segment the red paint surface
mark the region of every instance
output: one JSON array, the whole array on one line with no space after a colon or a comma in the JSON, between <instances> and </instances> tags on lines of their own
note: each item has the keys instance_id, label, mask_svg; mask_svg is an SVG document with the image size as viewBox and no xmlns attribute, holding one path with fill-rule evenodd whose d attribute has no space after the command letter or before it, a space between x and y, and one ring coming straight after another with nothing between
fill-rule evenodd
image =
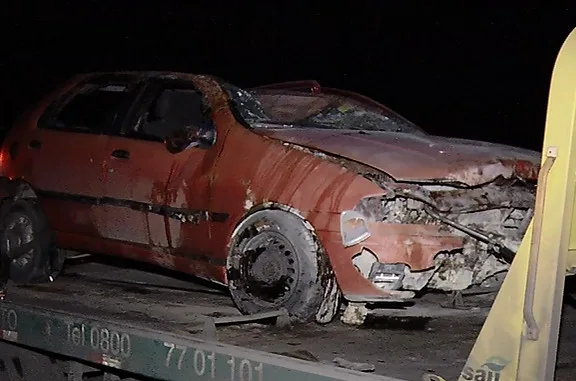
<instances>
[{"instance_id":1,"label":"red paint surface","mask_svg":"<svg viewBox=\"0 0 576 381\"><path fill-rule=\"evenodd\" d=\"M405 262L415 270L430 268L438 251L460 247L462 239L439 233L433 226L372 224L372 237L360 245L344 249L339 233L339 215L344 210L352 209L363 196L382 193L380 187L351 171L311 154L284 144L281 140L336 153L366 163L403 179L443 178L481 162L490 162L496 156L500 160L511 157L511 153L494 146L475 146L464 142L395 134L347 135L339 131L320 130L251 131L239 124L228 107L226 94L211 80L202 76L178 75L193 82L208 96L217 130L217 143L209 149L190 149L175 155L168 153L163 144L125 138L43 130L37 128L38 119L48 105L83 77L78 77L69 84L50 95L18 123L6 139L2 151L2 176L23 179L37 189L94 196L126 199L159 205L224 213L229 215L227 222L202 221L197 224L179 221L155 214L121 207L81 204L71 201L43 199L43 207L62 247L83 251L107 253L147 262L218 282L226 282L223 264L228 253L228 243L235 227L247 213L247 207L273 202L294 208L312 224L329 257L343 294L382 296L384 292L374 286L354 269L350 258L366 246L377 254L382 262ZM109 154L116 149L128 149L132 155L129 161L112 158ZM21 147L15 160L7 159L7 149L16 141ZM33 150L27 146L31 139L42 140L42 150ZM512 164L532 177L534 171ZM526 157L526 166L533 166L532 158ZM406 241L412 242L409 250Z\"/></svg>"}]
</instances>

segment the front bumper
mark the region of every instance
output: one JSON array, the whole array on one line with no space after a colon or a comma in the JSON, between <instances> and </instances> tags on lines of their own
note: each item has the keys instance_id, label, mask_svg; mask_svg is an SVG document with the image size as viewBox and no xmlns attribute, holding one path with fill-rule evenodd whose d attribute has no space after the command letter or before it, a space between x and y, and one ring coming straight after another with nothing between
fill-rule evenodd
<instances>
[{"instance_id":1,"label":"front bumper","mask_svg":"<svg viewBox=\"0 0 576 381\"><path fill-rule=\"evenodd\" d=\"M333 214L331 223L327 223L325 227L332 227L332 229L317 229L318 235L329 257L340 288L345 299L355 302L400 302L414 297L414 290L400 289L382 283L370 276L373 263L405 265L406 276L401 283L410 283L410 274L416 274L432 270L436 267L435 258L439 253L462 249L464 245L464 239L447 232L441 231L437 225L406 224L394 224L378 222L369 223L371 236L362 242L347 248L343 246L340 232L334 228L338 227L338 216ZM372 262L359 267L357 258L368 252L374 258Z\"/></svg>"}]
</instances>

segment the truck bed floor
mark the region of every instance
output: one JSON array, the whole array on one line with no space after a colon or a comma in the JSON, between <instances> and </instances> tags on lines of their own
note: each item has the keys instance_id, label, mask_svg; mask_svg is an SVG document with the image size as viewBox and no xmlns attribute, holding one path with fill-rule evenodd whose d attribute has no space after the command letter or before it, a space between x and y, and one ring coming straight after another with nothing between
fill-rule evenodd
<instances>
[{"instance_id":1,"label":"truck bed floor","mask_svg":"<svg viewBox=\"0 0 576 381\"><path fill-rule=\"evenodd\" d=\"M442 313L428 313L425 302L418 316L373 319L370 324L360 327L349 327L336 320L329 325L305 324L288 329L254 323L221 327L217 329L217 341L259 350L329 363L338 357L349 361L373 364L377 374L409 380L420 380L423 373L434 372L448 379L456 380L486 316L487 307L465 312L444 309ZM8 291L7 301L51 310L121 321L126 324L177 334L201 335L205 320L211 317L241 316L225 290L189 280L184 277L133 268L121 267L103 263L89 262L72 266L52 284L18 287L12 286ZM576 329L576 310L570 306L565 306L558 363L557 380L575 379L576 375ZM438 300L431 300L436 305Z\"/></svg>"}]
</instances>

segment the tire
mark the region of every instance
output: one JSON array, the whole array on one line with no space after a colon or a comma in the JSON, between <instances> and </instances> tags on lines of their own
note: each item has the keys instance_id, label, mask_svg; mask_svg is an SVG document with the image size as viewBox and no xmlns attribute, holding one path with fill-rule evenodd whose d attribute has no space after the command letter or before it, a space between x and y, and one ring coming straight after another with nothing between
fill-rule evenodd
<instances>
[{"instance_id":1,"label":"tire","mask_svg":"<svg viewBox=\"0 0 576 381\"><path fill-rule=\"evenodd\" d=\"M337 311L337 308L327 308L323 302L326 295L333 294L332 286L337 287L329 262L322 250L316 237L303 220L294 214L280 210L262 210L249 215L238 227L231 241L227 265L228 286L233 300L239 310L245 314L252 314L286 308L293 322L307 322L315 319L322 323L328 323L334 316L326 316L326 311ZM322 317L315 316L322 309ZM338 298L333 302L338 303Z\"/></svg>"},{"instance_id":2,"label":"tire","mask_svg":"<svg viewBox=\"0 0 576 381\"><path fill-rule=\"evenodd\" d=\"M9 264L9 279L16 284L25 284L40 283L50 281L52 269L59 261L56 251L52 245L52 235L46 217L35 200L17 199L19 200L6 200L0 209L0 256L4 265Z\"/></svg>"}]
</instances>

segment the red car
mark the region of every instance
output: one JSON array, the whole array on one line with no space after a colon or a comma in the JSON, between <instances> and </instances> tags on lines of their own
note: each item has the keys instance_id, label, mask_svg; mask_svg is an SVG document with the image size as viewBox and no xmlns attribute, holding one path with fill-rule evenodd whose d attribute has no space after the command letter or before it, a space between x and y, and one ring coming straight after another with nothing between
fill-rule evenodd
<instances>
[{"instance_id":1,"label":"red car","mask_svg":"<svg viewBox=\"0 0 576 381\"><path fill-rule=\"evenodd\" d=\"M3 200L0 216L0 252L4 270L16 284L52 280L61 269L64 252L101 253L142 261L227 285L238 308L245 314L285 307L296 321L330 322L342 301L361 303L397 302L413 298L417 291L428 289L455 290L484 285L507 269L531 218L540 154L507 146L433 136L371 99L341 90L324 89L314 82L291 83L244 90L211 76L153 72L94 73L76 77L41 101L11 129L0 151Z\"/></svg>"}]
</instances>

